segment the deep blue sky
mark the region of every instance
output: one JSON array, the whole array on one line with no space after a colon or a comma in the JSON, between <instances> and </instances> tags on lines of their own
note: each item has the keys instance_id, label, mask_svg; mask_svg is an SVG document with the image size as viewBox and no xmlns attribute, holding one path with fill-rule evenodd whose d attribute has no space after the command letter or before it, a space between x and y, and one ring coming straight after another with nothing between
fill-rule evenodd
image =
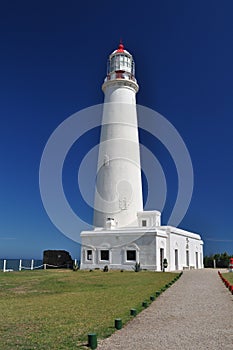
<instances>
[{"instance_id":1,"label":"deep blue sky","mask_svg":"<svg viewBox=\"0 0 233 350\"><path fill-rule=\"evenodd\" d=\"M1 166L0 181L0 258L40 258L44 249L67 249L75 259L79 254L79 246L56 229L47 216L40 198L38 175L41 155L49 136L62 121L79 110L103 102L101 87L106 71L107 57L117 46L121 37L126 47L133 55L136 63L136 75L140 88L137 98L138 103L156 110L168 119L177 129L188 147L193 162L195 185L191 205L180 227L201 233L205 243L205 253L224 252L233 254L232 205L233 192L232 188L233 170L232 158L233 144L233 44L233 2L225 0L220 2L215 0L164 0L135 2L126 0L122 2L101 1L22 1L1 2L0 17L0 38L1 52L0 63ZM83 207L81 200L71 188L75 185L76 165L75 169L69 168L64 175L67 196L74 208L91 221L92 212ZM167 173L169 196L163 215L163 224L168 219L175 197L176 176ZM167 171L171 169L169 157L159 144L154 143L154 151ZM87 150L98 142L98 129L82 142ZM77 232L81 231L83 227L77 227Z\"/></svg>"}]
</instances>

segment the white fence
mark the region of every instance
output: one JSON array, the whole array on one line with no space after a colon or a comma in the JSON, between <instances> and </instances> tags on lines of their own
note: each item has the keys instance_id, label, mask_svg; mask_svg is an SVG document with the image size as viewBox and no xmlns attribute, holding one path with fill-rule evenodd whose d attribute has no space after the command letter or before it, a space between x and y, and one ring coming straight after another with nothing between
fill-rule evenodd
<instances>
[{"instance_id":1,"label":"white fence","mask_svg":"<svg viewBox=\"0 0 233 350\"><path fill-rule=\"evenodd\" d=\"M24 266L23 264L23 260L21 259L16 259L14 260L15 262L18 261L18 264L14 263L14 268L9 268L7 263L7 259L4 259L3 262L2 271L5 272L19 271L26 270L45 269L48 267L51 268L64 268L64 265L58 266L47 264L42 264L35 266L35 260L33 259L30 260L29 266ZM76 258L74 261L74 266L76 266L78 261ZM12 262L12 260L9 261ZM11 263L10 265L12 265ZM28 262L28 259L27 260Z\"/></svg>"},{"instance_id":2,"label":"white fence","mask_svg":"<svg viewBox=\"0 0 233 350\"><path fill-rule=\"evenodd\" d=\"M31 259L30 264L30 266L23 266L22 262L24 261L21 259L19 260L17 261L19 261L17 270L19 271L23 270L27 270L42 269L44 267L43 264L38 266L35 266L34 261L34 259ZM7 260L5 258L3 261L3 272L10 272L15 270L11 268L8 268L7 264Z\"/></svg>"}]
</instances>

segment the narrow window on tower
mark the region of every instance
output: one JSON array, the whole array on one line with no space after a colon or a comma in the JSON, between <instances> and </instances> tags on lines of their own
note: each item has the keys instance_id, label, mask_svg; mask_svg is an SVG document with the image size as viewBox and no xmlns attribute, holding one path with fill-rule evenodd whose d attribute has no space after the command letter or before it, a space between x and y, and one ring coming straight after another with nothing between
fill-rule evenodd
<instances>
[{"instance_id":1,"label":"narrow window on tower","mask_svg":"<svg viewBox=\"0 0 233 350\"><path fill-rule=\"evenodd\" d=\"M146 227L147 225L147 221L146 220L142 220L142 227Z\"/></svg>"},{"instance_id":2,"label":"narrow window on tower","mask_svg":"<svg viewBox=\"0 0 233 350\"><path fill-rule=\"evenodd\" d=\"M109 261L109 250L101 250L100 253L100 260L103 261Z\"/></svg>"},{"instance_id":3,"label":"narrow window on tower","mask_svg":"<svg viewBox=\"0 0 233 350\"><path fill-rule=\"evenodd\" d=\"M110 156L106 155L104 157L104 166L109 166L109 157Z\"/></svg>"},{"instance_id":4,"label":"narrow window on tower","mask_svg":"<svg viewBox=\"0 0 233 350\"><path fill-rule=\"evenodd\" d=\"M87 250L87 260L90 260L88 261L92 260L92 250Z\"/></svg>"}]
</instances>

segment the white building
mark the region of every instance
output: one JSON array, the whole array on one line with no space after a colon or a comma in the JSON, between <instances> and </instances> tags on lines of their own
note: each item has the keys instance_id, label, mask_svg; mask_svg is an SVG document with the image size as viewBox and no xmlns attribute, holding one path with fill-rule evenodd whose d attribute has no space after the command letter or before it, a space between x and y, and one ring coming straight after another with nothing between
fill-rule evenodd
<instances>
[{"instance_id":1,"label":"white building","mask_svg":"<svg viewBox=\"0 0 233 350\"><path fill-rule=\"evenodd\" d=\"M140 262L141 268L159 271L163 270L163 260L167 258L168 266L166 271L181 270L185 268L203 268L203 242L200 235L169 226L161 226L161 213L157 211L143 211L141 173L136 104L136 94L139 88L135 76L135 68L132 56L121 43L118 48L109 57L107 76L102 86L105 96L102 121L101 136L99 150L95 197L94 231L82 231L81 236L82 241L81 262L81 269L103 268L106 264L110 269L123 269L132 270L136 262Z\"/></svg>"}]
</instances>

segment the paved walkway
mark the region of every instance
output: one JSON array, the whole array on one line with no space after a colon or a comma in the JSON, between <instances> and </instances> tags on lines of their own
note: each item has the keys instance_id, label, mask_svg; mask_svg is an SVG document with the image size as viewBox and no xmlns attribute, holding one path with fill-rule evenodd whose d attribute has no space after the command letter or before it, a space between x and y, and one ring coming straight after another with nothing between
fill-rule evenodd
<instances>
[{"instance_id":1,"label":"paved walkway","mask_svg":"<svg viewBox=\"0 0 233 350\"><path fill-rule=\"evenodd\" d=\"M199 270L185 271L183 275L180 279L153 302L147 309L142 312L120 331L116 331L111 337L99 342L98 350L113 350L117 349L126 350L200 350L204 349L219 350L233 350L233 297L223 284L218 275L216 270L207 270Z\"/></svg>"}]
</instances>

